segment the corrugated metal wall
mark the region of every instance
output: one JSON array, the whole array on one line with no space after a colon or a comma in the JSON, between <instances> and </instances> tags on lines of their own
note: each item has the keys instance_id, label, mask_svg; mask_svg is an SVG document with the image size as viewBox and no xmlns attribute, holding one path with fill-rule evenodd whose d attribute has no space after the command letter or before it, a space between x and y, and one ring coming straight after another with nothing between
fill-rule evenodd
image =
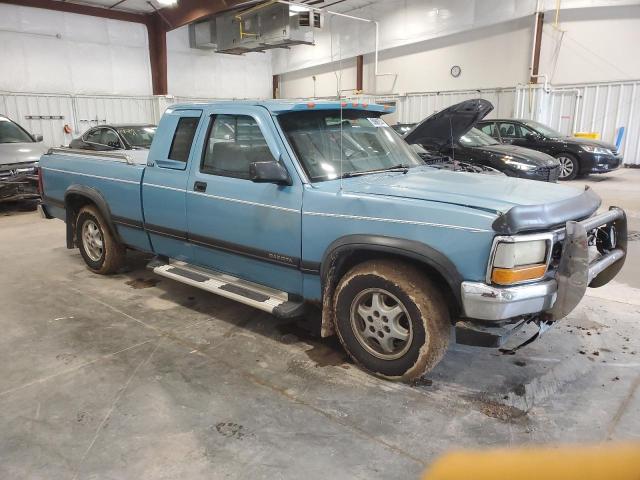
<instances>
[{"instance_id":1,"label":"corrugated metal wall","mask_svg":"<svg viewBox=\"0 0 640 480\"><path fill-rule=\"evenodd\" d=\"M428 116L449 106L465 100L476 98L480 98L488 100L494 105L494 109L488 117L511 117L513 113L515 93L515 88L472 90L437 92L414 93L399 97L398 106L398 121L401 123L412 123L420 121Z\"/></svg>"},{"instance_id":2,"label":"corrugated metal wall","mask_svg":"<svg viewBox=\"0 0 640 480\"><path fill-rule=\"evenodd\" d=\"M624 133L620 146L625 158L625 164L640 164L640 99L640 81L576 85L553 87L549 93L545 93L542 86L517 88L515 107L516 116L541 121L567 135L577 132L597 132L602 140L615 144L620 127L624 127Z\"/></svg>"},{"instance_id":3,"label":"corrugated metal wall","mask_svg":"<svg viewBox=\"0 0 640 480\"><path fill-rule=\"evenodd\" d=\"M134 97L104 96L43 94L0 93L0 112L18 123L30 132L43 135L45 143L50 146L64 145L90 127L98 124L109 123L156 123L163 110L158 110L158 98L150 96ZM73 130L71 134L64 134L65 124ZM46 118L54 116L63 118Z\"/></svg>"},{"instance_id":4,"label":"corrugated metal wall","mask_svg":"<svg viewBox=\"0 0 640 480\"><path fill-rule=\"evenodd\" d=\"M401 96L360 96L351 98L361 102L394 103L397 111L387 120L391 123L411 123L416 122L435 112L466 99L483 98L492 102L495 108L489 117L518 117L539 120L566 134L578 132L598 132L603 140L615 143L620 126L626 128L621 144L626 164L640 164L640 81L635 81L554 87L546 94L542 85L499 89L413 93ZM175 103L213 100L204 98L142 96L138 97L43 94L0 93L0 113L12 118L32 133L42 134L46 143L51 146L64 145L91 126L104 123L157 123L166 107ZM72 130L72 134L65 134L62 128L68 124ZM63 117L50 119L49 116Z\"/></svg>"}]
</instances>

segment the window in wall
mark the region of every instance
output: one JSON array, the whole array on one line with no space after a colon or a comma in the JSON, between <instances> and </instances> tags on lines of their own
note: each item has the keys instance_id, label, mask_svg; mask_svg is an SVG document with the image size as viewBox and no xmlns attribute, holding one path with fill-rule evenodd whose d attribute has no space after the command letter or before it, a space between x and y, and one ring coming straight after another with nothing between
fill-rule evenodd
<instances>
[{"instance_id":1,"label":"window in wall","mask_svg":"<svg viewBox=\"0 0 640 480\"><path fill-rule=\"evenodd\" d=\"M168 158L176 161L187 162L195 134L199 121L199 117L182 117L178 122L170 150Z\"/></svg>"},{"instance_id":2,"label":"window in wall","mask_svg":"<svg viewBox=\"0 0 640 480\"><path fill-rule=\"evenodd\" d=\"M263 135L256 121L251 116L237 115L216 115L213 120L210 130L201 167L202 173L245 179L249 179L249 165L254 162L263 161L273 161L274 159Z\"/></svg>"}]
</instances>

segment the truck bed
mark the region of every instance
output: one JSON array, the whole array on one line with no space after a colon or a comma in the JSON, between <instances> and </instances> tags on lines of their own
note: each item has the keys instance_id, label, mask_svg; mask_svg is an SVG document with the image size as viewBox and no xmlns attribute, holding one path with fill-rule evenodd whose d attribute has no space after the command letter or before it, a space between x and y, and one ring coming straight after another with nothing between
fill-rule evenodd
<instances>
[{"instance_id":1,"label":"truck bed","mask_svg":"<svg viewBox=\"0 0 640 480\"><path fill-rule=\"evenodd\" d=\"M135 162L124 154L96 152L87 152L64 148L56 148L43 155L40 161L43 183L43 199L50 208L50 213L57 218L65 219L65 201L68 195L72 195L74 190L88 189L102 198L109 211L114 223L123 242L132 247L150 250L148 236L139 228L144 221L141 200L141 184L146 165ZM119 219L128 219L120 223Z\"/></svg>"}]
</instances>

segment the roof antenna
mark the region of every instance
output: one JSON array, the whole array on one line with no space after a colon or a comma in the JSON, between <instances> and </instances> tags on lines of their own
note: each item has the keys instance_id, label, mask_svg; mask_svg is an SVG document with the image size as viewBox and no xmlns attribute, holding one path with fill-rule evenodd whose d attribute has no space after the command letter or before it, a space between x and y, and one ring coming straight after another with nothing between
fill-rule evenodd
<instances>
[{"instance_id":1,"label":"roof antenna","mask_svg":"<svg viewBox=\"0 0 640 480\"><path fill-rule=\"evenodd\" d=\"M450 131L450 135L452 159L454 171L457 171L457 167L455 159L455 148L453 136L452 121L450 115L449 117Z\"/></svg>"},{"instance_id":2,"label":"roof antenna","mask_svg":"<svg viewBox=\"0 0 640 480\"><path fill-rule=\"evenodd\" d=\"M339 59L338 63L340 74L338 80L338 100L340 104L340 168L340 192L343 193L343 159L344 155L343 144L343 111L342 92L341 88L342 70L341 40L339 36L339 43L339 53L338 51ZM333 22L330 26L333 27Z\"/></svg>"}]
</instances>

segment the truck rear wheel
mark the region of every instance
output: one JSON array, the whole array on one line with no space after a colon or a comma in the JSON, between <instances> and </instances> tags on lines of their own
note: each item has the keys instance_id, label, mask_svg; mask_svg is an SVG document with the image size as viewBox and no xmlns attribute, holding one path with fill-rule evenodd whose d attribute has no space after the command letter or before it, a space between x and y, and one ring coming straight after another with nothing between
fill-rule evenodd
<instances>
[{"instance_id":1,"label":"truck rear wheel","mask_svg":"<svg viewBox=\"0 0 640 480\"><path fill-rule=\"evenodd\" d=\"M81 254L89 269L98 274L108 274L116 272L123 264L126 251L124 247L116 241L108 226L99 211L92 205L88 205L81 208L78 214L76 224L76 240Z\"/></svg>"},{"instance_id":2,"label":"truck rear wheel","mask_svg":"<svg viewBox=\"0 0 640 480\"><path fill-rule=\"evenodd\" d=\"M448 348L451 326L447 307L440 291L422 272L410 265L401 262L386 260L374 260L357 265L342 278L337 287L334 299L336 328L340 341L349 355L362 367L379 376L389 379L406 381L419 377L437 365Z\"/></svg>"}]
</instances>

